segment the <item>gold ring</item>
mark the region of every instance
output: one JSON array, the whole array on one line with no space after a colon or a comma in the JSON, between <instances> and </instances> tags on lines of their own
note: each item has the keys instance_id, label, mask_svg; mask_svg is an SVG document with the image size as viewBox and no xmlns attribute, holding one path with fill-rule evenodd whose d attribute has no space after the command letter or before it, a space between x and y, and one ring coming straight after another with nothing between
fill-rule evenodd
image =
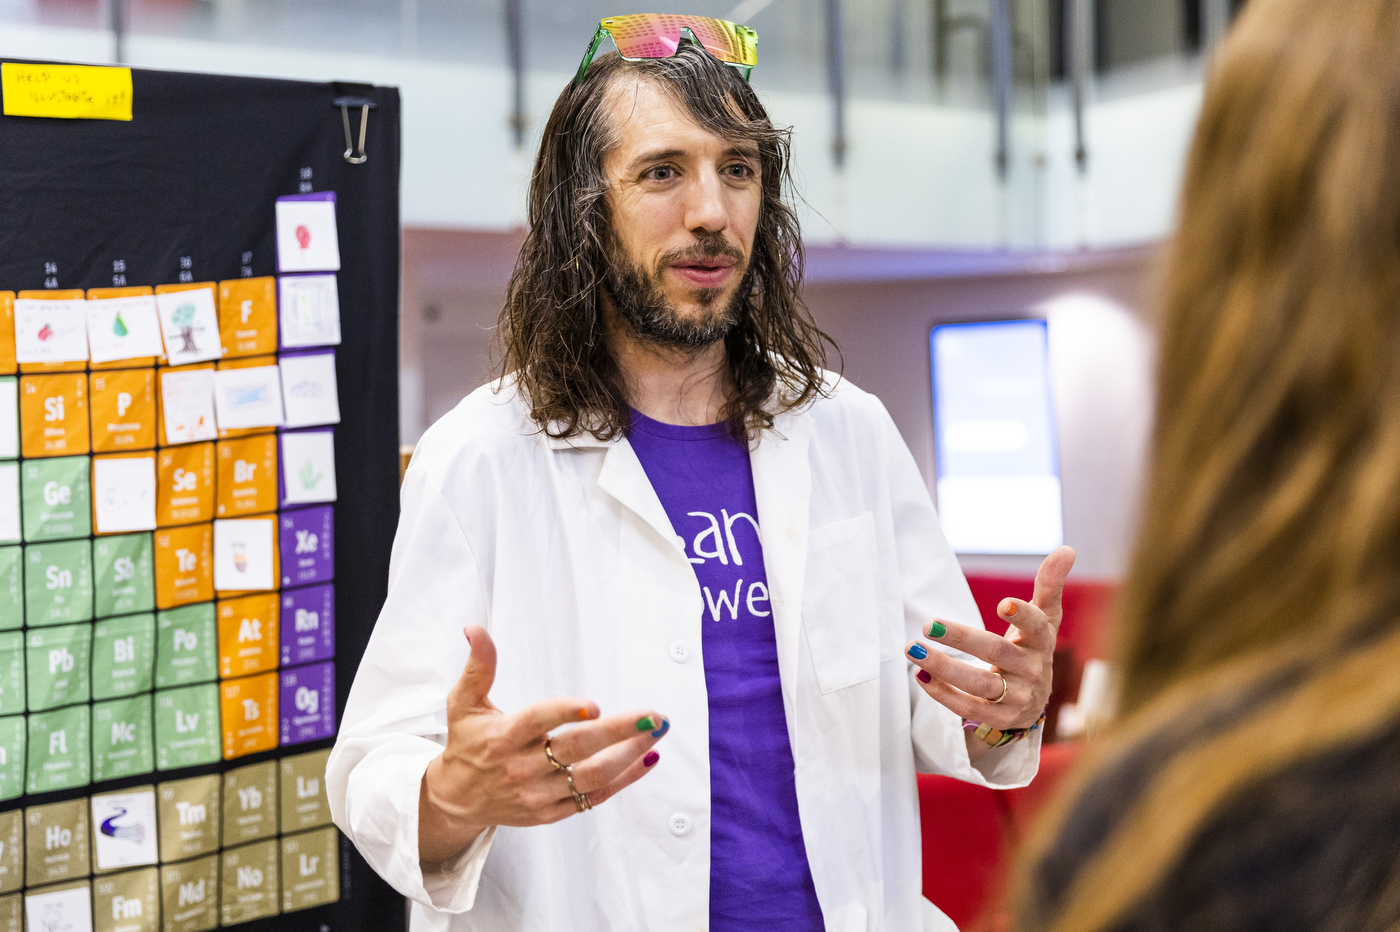
<instances>
[{"instance_id":1,"label":"gold ring","mask_svg":"<svg viewBox=\"0 0 1400 932\"><path fill-rule=\"evenodd\" d=\"M995 676L996 675L1002 680L1003 686L1002 692L998 698L989 701L995 704L1001 703L1006 697L1009 691L1009 685L1005 677L1000 673L993 671Z\"/></svg>"},{"instance_id":2,"label":"gold ring","mask_svg":"<svg viewBox=\"0 0 1400 932\"><path fill-rule=\"evenodd\" d=\"M580 813L587 811L592 808L591 803L587 795L576 790L571 766L566 768L566 774L570 791L578 811Z\"/></svg>"},{"instance_id":3,"label":"gold ring","mask_svg":"<svg viewBox=\"0 0 1400 932\"><path fill-rule=\"evenodd\" d=\"M558 762L554 755L551 745L551 739L547 738L544 745L544 751L550 763L556 772L565 770L565 766Z\"/></svg>"}]
</instances>

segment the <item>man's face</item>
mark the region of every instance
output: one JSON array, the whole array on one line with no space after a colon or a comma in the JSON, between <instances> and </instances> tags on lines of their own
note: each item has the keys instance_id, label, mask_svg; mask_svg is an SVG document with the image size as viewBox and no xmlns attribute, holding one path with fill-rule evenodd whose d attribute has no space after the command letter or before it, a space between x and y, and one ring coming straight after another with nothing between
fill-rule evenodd
<instances>
[{"instance_id":1,"label":"man's face","mask_svg":"<svg viewBox=\"0 0 1400 932\"><path fill-rule=\"evenodd\" d=\"M701 128L666 92L648 80L623 80L613 89L606 104L620 140L604 161L609 187L607 196L613 223L607 286L620 313L640 338L671 346L700 347L722 338L737 321L761 204L758 148L747 142L728 140Z\"/></svg>"}]
</instances>

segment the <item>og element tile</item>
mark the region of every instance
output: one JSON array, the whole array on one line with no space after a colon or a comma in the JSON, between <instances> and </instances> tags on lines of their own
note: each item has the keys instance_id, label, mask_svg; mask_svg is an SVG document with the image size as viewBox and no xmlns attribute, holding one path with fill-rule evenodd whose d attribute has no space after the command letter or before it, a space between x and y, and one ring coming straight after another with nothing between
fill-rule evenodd
<instances>
[{"instance_id":1,"label":"og element tile","mask_svg":"<svg viewBox=\"0 0 1400 932\"><path fill-rule=\"evenodd\" d=\"M332 736L335 729L335 672L333 663L325 663L281 671L281 745L302 743Z\"/></svg>"}]
</instances>

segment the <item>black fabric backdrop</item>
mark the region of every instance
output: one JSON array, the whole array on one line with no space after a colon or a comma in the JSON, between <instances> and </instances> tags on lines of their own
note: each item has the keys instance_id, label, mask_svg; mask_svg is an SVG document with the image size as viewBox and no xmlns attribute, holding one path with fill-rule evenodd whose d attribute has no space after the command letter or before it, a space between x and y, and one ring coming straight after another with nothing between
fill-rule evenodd
<instances>
[{"instance_id":1,"label":"black fabric backdrop","mask_svg":"<svg viewBox=\"0 0 1400 932\"><path fill-rule=\"evenodd\" d=\"M196 282L276 274L274 207L277 196L314 191L335 191L342 266L338 278L343 341L336 351L342 421L335 429L338 498L335 515L337 721L386 591L389 554L398 515L398 362L400 105L397 88L364 88L372 99L364 165L346 163L342 116L332 84L134 70L132 122L0 117L0 290L175 284L184 270ZM339 903L237 926L241 930L389 931L405 928L403 900L372 872L342 836L342 897ZM165 775L155 774L10 801L5 809L84 796L96 791L157 782ZM324 741L168 774L184 778L330 745ZM351 107L351 124L358 144L360 108Z\"/></svg>"}]
</instances>

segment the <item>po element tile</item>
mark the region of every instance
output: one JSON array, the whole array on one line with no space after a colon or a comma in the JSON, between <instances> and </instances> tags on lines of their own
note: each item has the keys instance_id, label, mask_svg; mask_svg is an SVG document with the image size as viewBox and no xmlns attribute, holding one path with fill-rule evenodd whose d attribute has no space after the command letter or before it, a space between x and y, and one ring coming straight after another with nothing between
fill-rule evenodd
<instances>
[{"instance_id":1,"label":"po element tile","mask_svg":"<svg viewBox=\"0 0 1400 932\"><path fill-rule=\"evenodd\" d=\"M157 657L155 673L155 684L157 689L215 680L217 676L217 652L215 604L208 602L162 612L157 617Z\"/></svg>"}]
</instances>

